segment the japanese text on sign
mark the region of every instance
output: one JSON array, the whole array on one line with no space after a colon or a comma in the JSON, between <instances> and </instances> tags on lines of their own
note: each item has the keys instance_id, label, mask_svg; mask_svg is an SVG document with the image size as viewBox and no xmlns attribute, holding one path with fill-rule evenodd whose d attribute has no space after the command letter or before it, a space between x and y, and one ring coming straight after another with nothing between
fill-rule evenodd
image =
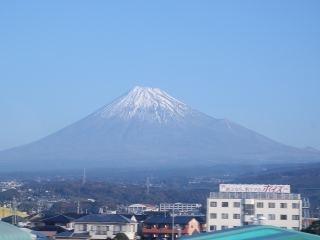
<instances>
[{"instance_id":1,"label":"japanese text on sign","mask_svg":"<svg viewBox=\"0 0 320 240\"><path fill-rule=\"evenodd\" d=\"M290 185L264 185L244 184L220 184L220 192L261 192L280 193L290 193Z\"/></svg>"}]
</instances>

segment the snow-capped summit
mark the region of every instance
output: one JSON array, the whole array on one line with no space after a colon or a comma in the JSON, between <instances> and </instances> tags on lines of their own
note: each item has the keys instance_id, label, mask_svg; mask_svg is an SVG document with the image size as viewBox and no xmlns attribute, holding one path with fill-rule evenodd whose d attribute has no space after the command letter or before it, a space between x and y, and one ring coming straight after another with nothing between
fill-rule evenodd
<instances>
[{"instance_id":1,"label":"snow-capped summit","mask_svg":"<svg viewBox=\"0 0 320 240\"><path fill-rule=\"evenodd\" d=\"M111 103L104 107L94 115L104 118L111 118L115 116L122 118L126 120L135 119L135 120L160 123L171 123L184 122L186 116L196 116L200 114L198 111L177 100L158 88L142 87L136 86L136 87Z\"/></svg>"}]
</instances>

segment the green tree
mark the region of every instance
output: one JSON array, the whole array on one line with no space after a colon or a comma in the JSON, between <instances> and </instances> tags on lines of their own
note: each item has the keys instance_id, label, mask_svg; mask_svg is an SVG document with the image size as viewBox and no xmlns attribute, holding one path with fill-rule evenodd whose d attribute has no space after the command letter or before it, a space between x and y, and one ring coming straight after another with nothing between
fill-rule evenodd
<instances>
[{"instance_id":1,"label":"green tree","mask_svg":"<svg viewBox=\"0 0 320 240\"><path fill-rule=\"evenodd\" d=\"M113 240L129 240L128 236L126 234L122 233L118 233Z\"/></svg>"},{"instance_id":2,"label":"green tree","mask_svg":"<svg viewBox=\"0 0 320 240\"><path fill-rule=\"evenodd\" d=\"M311 225L305 229L302 230L302 232L310 233L313 234L320 235L320 220L316 220L318 221L313 221Z\"/></svg>"}]
</instances>

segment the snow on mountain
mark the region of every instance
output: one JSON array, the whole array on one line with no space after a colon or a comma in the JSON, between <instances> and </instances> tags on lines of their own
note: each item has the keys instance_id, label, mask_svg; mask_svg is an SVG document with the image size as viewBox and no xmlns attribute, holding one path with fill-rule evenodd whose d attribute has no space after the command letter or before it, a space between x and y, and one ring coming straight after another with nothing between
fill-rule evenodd
<instances>
[{"instance_id":1,"label":"snow on mountain","mask_svg":"<svg viewBox=\"0 0 320 240\"><path fill-rule=\"evenodd\" d=\"M184 122L185 117L190 116L196 116L202 114L196 110L177 100L158 88L141 87L137 86L126 94L122 96L113 102L103 108L96 113L95 116L99 116L103 118L111 118L115 116L122 118L126 120L134 119L140 121L146 121L150 123L162 123L160 124L171 123Z\"/></svg>"}]
</instances>

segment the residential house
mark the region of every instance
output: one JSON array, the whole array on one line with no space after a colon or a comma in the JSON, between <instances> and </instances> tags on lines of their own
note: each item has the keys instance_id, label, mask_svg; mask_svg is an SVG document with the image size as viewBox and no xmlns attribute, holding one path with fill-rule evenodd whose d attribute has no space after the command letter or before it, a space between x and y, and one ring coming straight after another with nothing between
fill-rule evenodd
<instances>
[{"instance_id":1,"label":"residential house","mask_svg":"<svg viewBox=\"0 0 320 240\"><path fill-rule=\"evenodd\" d=\"M171 217L157 217L149 218L144 221L144 225L142 230L144 238L151 240L158 238L167 238L172 239L172 232L174 231L174 237L176 238L180 236L186 236L200 233L201 230L199 222L192 216L188 217L185 216L183 217L178 216L173 218ZM174 230L172 228L172 224L174 220Z\"/></svg>"},{"instance_id":2,"label":"residential house","mask_svg":"<svg viewBox=\"0 0 320 240\"><path fill-rule=\"evenodd\" d=\"M49 239L53 239L51 238L55 235L66 231L67 230L59 226L52 226L48 225L50 226L35 226L30 228L30 230L32 230L43 234Z\"/></svg>"},{"instance_id":3,"label":"residential house","mask_svg":"<svg viewBox=\"0 0 320 240\"><path fill-rule=\"evenodd\" d=\"M74 220L85 216L89 214L66 213L58 215L54 213L48 212L42 212L40 213L30 217L28 221L29 221L29 225L30 227L41 226L60 226L68 230L72 230L74 227Z\"/></svg>"},{"instance_id":4,"label":"residential house","mask_svg":"<svg viewBox=\"0 0 320 240\"><path fill-rule=\"evenodd\" d=\"M138 223L119 214L93 214L74 220L74 231L65 232L61 234L57 234L54 238L58 240L71 239L105 239L109 238L113 239L117 234L121 232L127 235L130 240L134 239L136 235Z\"/></svg>"}]
</instances>

